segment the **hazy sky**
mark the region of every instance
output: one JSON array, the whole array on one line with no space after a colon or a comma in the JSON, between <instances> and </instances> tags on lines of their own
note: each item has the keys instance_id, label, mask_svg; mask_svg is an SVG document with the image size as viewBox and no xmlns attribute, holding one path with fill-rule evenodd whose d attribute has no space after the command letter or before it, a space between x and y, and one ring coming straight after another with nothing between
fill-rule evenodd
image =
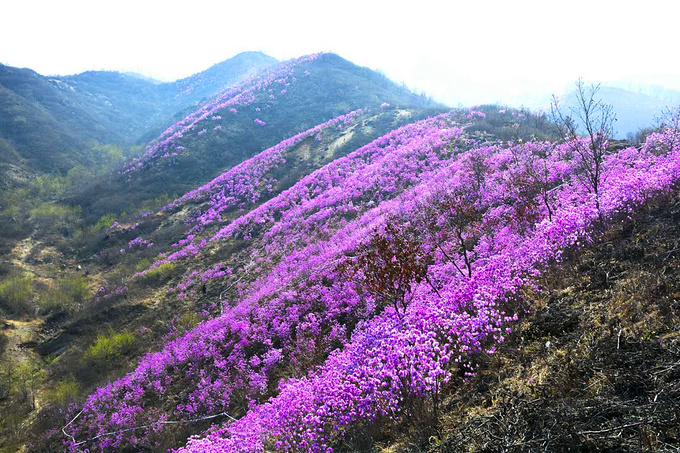
<instances>
[{"instance_id":1,"label":"hazy sky","mask_svg":"<svg viewBox=\"0 0 680 453\"><path fill-rule=\"evenodd\" d=\"M356 63L383 71L388 77L451 105L493 102L530 103L537 94L564 91L579 75L588 80L645 82L680 89L680 59L676 56L678 8L670 0L622 1L575 0L563 1L434 1L420 0L411 2L362 0L322 1L222 1L186 0L181 2L134 0L99 1L49 0L0 0L0 63L31 68L43 74L71 74L92 69L135 71L167 81L187 76L245 50L260 50L281 60L318 51L333 51Z\"/></svg>"}]
</instances>

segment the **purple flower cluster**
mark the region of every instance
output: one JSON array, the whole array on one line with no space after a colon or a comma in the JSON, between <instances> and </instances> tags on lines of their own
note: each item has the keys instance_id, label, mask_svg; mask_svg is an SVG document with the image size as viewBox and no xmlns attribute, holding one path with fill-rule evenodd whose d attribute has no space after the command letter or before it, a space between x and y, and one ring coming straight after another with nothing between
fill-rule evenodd
<instances>
[{"instance_id":1,"label":"purple flower cluster","mask_svg":"<svg viewBox=\"0 0 680 453\"><path fill-rule=\"evenodd\" d=\"M119 285L114 288L110 288L106 286L101 286L97 291L93 299L94 302L98 302L111 300L115 300L126 297L128 292L127 286L123 285Z\"/></svg>"},{"instance_id":2,"label":"purple flower cluster","mask_svg":"<svg viewBox=\"0 0 680 453\"><path fill-rule=\"evenodd\" d=\"M150 270L155 269L166 263L170 263L198 255L199 251L207 245L207 240L203 238L203 240L192 242L181 249L166 256L160 257L147 269L141 272L136 273L135 275L146 275Z\"/></svg>"},{"instance_id":3,"label":"purple flower cluster","mask_svg":"<svg viewBox=\"0 0 680 453\"><path fill-rule=\"evenodd\" d=\"M191 222L202 228L216 221L222 221L221 213L232 208L257 203L263 194L267 192L267 188L275 183L275 179L269 174L286 162L286 152L309 136L322 134L329 127L340 124L346 125L361 114L362 110L356 110L347 114L337 117L287 139L232 168L208 183L186 194L164 207L162 211L168 211L189 202L199 202L209 198L209 207L199 212Z\"/></svg>"},{"instance_id":4,"label":"purple flower cluster","mask_svg":"<svg viewBox=\"0 0 680 453\"><path fill-rule=\"evenodd\" d=\"M248 409L242 418L191 440L182 452L330 451L356 423L369 423L379 418L400 418L408 400L437 401L445 384L457 370L472 374L471 358L476 354L493 352L524 308L521 294L550 263L559 262L564 251L594 240L600 218L609 223L622 221L649 199L672 189L680 176L680 150L676 146L663 153L652 152L653 145L623 150L606 158L598 211L592 194L574 174L582 165L567 145L544 142L502 146L475 146L448 113L400 128L300 180L296 185L220 230L211 240L217 245L226 238L254 245L246 250L258 268L258 276L223 313L169 342L161 351L144 357L132 373L97 390L87 399L77 420L69 428L77 440L148 424L149 429L99 437L86 447L100 451L149 446L148 432L162 431L161 420ZM387 243L398 240L411 245L415 256L428 256L424 277L393 288L401 303L397 304L371 289L370 262L381 265L371 253L372 237ZM188 274L176 291L188 291L200 279L229 278L229 271L221 264ZM196 237L187 237L180 252L193 256L200 253Z\"/></svg>"},{"instance_id":5,"label":"purple flower cluster","mask_svg":"<svg viewBox=\"0 0 680 453\"><path fill-rule=\"evenodd\" d=\"M134 230L139 226L139 222L135 222L135 223L129 225L125 225L120 227L120 231L127 232Z\"/></svg>"},{"instance_id":6,"label":"purple flower cluster","mask_svg":"<svg viewBox=\"0 0 680 453\"><path fill-rule=\"evenodd\" d=\"M486 114L483 112L477 110L471 109L470 110L466 117L470 120L474 120L476 118L482 119L486 118Z\"/></svg>"},{"instance_id":7,"label":"purple flower cluster","mask_svg":"<svg viewBox=\"0 0 680 453\"><path fill-rule=\"evenodd\" d=\"M146 249L151 247L155 244L146 240L141 237L136 238L129 241L128 249L131 250L135 250Z\"/></svg>"},{"instance_id":8,"label":"purple flower cluster","mask_svg":"<svg viewBox=\"0 0 680 453\"><path fill-rule=\"evenodd\" d=\"M195 294L194 285L199 282L198 278L200 275L200 281L206 283L209 281L219 279L226 276L232 275L233 271L222 263L220 262L202 272L196 270L191 272L183 277L180 283L171 288L167 291L171 293L176 293L178 298L182 299L188 296Z\"/></svg>"},{"instance_id":9,"label":"purple flower cluster","mask_svg":"<svg viewBox=\"0 0 680 453\"><path fill-rule=\"evenodd\" d=\"M201 281L205 283L205 282L223 277L227 275L232 275L232 270L226 267L221 263L217 263L207 270L202 273L201 277Z\"/></svg>"}]
</instances>

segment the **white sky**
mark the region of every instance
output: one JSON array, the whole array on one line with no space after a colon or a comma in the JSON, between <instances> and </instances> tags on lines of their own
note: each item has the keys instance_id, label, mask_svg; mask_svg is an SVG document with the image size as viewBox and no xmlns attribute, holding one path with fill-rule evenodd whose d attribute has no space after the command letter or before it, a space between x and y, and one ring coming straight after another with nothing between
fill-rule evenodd
<instances>
[{"instance_id":1,"label":"white sky","mask_svg":"<svg viewBox=\"0 0 680 453\"><path fill-rule=\"evenodd\" d=\"M260 0L218 1L196 0L173 1L121 0L107 2L96 0L0 0L0 62L13 66L29 67L43 74L71 74L93 69L135 71L167 81L190 75L245 50L260 50L281 60L318 51L333 51L356 63L383 71L388 77L451 105L496 102L533 104L537 95L562 92L580 76L588 80L651 83L680 89L680 58L676 56L678 7L670 0L623 1L569 0L564 2L495 0L436 1L420 0L410 2L361 0L271 1Z\"/></svg>"}]
</instances>

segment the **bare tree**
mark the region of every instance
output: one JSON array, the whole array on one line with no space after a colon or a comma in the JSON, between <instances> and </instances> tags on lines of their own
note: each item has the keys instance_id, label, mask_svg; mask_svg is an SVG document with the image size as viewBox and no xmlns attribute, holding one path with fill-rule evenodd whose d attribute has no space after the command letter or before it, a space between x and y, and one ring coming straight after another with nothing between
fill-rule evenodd
<instances>
[{"instance_id":1,"label":"bare tree","mask_svg":"<svg viewBox=\"0 0 680 453\"><path fill-rule=\"evenodd\" d=\"M605 103L597 97L600 88L599 84L587 87L581 78L576 83L576 106L569 107L566 111L560 106L558 99L554 95L551 105L552 117L559 131L580 161L579 170L577 174L589 191L594 194L598 213L600 212L600 187L603 180L603 163L609 141L613 135L616 118L612 105Z\"/></svg>"},{"instance_id":2,"label":"bare tree","mask_svg":"<svg viewBox=\"0 0 680 453\"><path fill-rule=\"evenodd\" d=\"M680 105L675 107L667 107L664 109L659 117L655 118L657 125L657 129L661 131L665 131L671 135L676 140L680 139Z\"/></svg>"},{"instance_id":3,"label":"bare tree","mask_svg":"<svg viewBox=\"0 0 680 453\"><path fill-rule=\"evenodd\" d=\"M662 112L660 116L655 118L655 123L656 121L658 129L670 129L674 133L680 133L680 106L672 107L667 106Z\"/></svg>"}]
</instances>

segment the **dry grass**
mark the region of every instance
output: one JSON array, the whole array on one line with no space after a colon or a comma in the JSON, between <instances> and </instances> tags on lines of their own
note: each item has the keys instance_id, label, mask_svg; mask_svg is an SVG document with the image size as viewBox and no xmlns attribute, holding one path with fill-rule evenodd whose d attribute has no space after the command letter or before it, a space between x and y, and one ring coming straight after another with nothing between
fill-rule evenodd
<instances>
[{"instance_id":1,"label":"dry grass","mask_svg":"<svg viewBox=\"0 0 680 453\"><path fill-rule=\"evenodd\" d=\"M632 222L609 231L601 241L573 258L560 269L548 273L541 281L542 293L529 295L533 313L521 321L512 338L494 356L482 358L482 372L449 396L447 415L442 419L439 428L441 442L435 447L422 440L418 449L442 452L476 451L481 452L521 451L600 452L677 451L680 444L680 255L680 203L676 197L649 208ZM411 447L399 451L418 451Z\"/></svg>"}]
</instances>

